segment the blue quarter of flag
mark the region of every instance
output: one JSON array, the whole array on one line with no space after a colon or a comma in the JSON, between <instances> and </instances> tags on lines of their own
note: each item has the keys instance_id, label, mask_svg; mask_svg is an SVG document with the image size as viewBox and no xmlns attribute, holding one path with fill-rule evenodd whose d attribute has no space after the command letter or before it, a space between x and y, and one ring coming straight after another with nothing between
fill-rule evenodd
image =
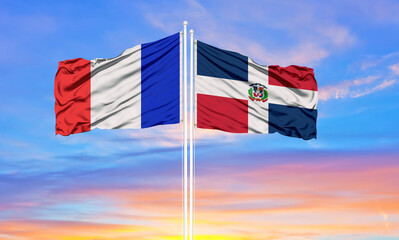
<instances>
[{"instance_id":1,"label":"blue quarter of flag","mask_svg":"<svg viewBox=\"0 0 399 240\"><path fill-rule=\"evenodd\" d=\"M317 111L316 109L310 109L274 104L269 104L269 133L277 132L283 135L288 136L302 138L306 140L312 139L317 137L316 127Z\"/></svg>"},{"instance_id":2,"label":"blue quarter of flag","mask_svg":"<svg viewBox=\"0 0 399 240\"><path fill-rule=\"evenodd\" d=\"M244 81L248 81L248 57L242 55L238 53L220 49L197 40L197 75L236 80Z\"/></svg>"}]
</instances>

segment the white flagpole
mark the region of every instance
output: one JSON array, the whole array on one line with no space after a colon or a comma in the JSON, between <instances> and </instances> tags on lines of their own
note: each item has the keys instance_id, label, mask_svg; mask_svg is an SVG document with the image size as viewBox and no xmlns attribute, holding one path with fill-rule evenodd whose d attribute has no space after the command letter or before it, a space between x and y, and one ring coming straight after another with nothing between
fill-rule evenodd
<instances>
[{"instance_id":1,"label":"white flagpole","mask_svg":"<svg viewBox=\"0 0 399 240\"><path fill-rule=\"evenodd\" d=\"M183 154L184 152L183 169L183 188L184 206L183 213L184 217L183 224L183 232L184 240L187 240L187 219L187 164L187 28L188 22L184 20L183 25L183 39L184 44L183 55L184 62L183 67L183 86L184 90L183 111L183 117L184 115L183 123L184 145Z\"/></svg>"},{"instance_id":2,"label":"white flagpole","mask_svg":"<svg viewBox=\"0 0 399 240\"><path fill-rule=\"evenodd\" d=\"M192 28L190 31L190 230L190 240L194 240L194 230L193 232L194 219L193 214L194 216L193 208L194 210L194 200L193 202L194 196L193 197L194 192L194 173L193 152L193 130L194 132L193 123L194 125L193 106L194 91L193 74L193 54L194 56L193 45L194 39L193 37L194 31Z\"/></svg>"}]
</instances>

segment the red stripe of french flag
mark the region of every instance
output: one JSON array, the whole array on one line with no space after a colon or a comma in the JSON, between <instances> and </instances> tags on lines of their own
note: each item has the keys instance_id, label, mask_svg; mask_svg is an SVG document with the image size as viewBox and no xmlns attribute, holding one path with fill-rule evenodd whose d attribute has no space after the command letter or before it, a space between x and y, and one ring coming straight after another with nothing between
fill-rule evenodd
<instances>
[{"instance_id":1,"label":"red stripe of french flag","mask_svg":"<svg viewBox=\"0 0 399 240\"><path fill-rule=\"evenodd\" d=\"M90 99L91 95L91 61L80 58L68 60L59 62L59 67L55 79L55 86L54 91L56 102L55 101L56 124L56 134L65 135L89 131L91 130L91 103Z\"/></svg>"}]
</instances>

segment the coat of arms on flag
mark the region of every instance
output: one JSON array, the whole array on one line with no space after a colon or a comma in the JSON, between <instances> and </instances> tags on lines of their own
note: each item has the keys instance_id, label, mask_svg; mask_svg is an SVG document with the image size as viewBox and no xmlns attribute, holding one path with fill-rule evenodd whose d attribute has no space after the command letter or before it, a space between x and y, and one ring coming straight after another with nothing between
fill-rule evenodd
<instances>
[{"instance_id":1,"label":"coat of arms on flag","mask_svg":"<svg viewBox=\"0 0 399 240\"><path fill-rule=\"evenodd\" d=\"M256 84L250 84L250 89L248 90L249 98L253 101L258 101L265 102L268 100L268 96L267 87L259 83L254 83Z\"/></svg>"}]
</instances>

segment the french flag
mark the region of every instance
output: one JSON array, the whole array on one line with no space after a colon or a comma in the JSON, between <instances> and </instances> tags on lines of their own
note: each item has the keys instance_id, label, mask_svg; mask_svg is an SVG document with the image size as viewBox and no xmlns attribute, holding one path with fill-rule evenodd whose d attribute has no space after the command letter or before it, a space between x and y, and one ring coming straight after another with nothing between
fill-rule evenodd
<instances>
[{"instance_id":1,"label":"french flag","mask_svg":"<svg viewBox=\"0 0 399 240\"><path fill-rule=\"evenodd\" d=\"M295 66L282 67L274 65L268 66L257 65L252 59L237 53L220 49L196 40L195 59L195 86L196 124L198 128L215 129L235 133L278 133L288 136L301 138L308 140L316 137L316 127L318 94L317 83L314 76L313 69L305 67Z\"/></svg>"},{"instance_id":2,"label":"french flag","mask_svg":"<svg viewBox=\"0 0 399 240\"><path fill-rule=\"evenodd\" d=\"M154 42L138 45L125 51L117 57L108 59L98 58L90 61L80 58L59 62L58 71L56 75L54 92L55 96L56 134L65 135L89 131L95 128L106 129L123 129L127 128L136 129L151 127L158 125L179 123L181 119L182 109L182 40L182 33L177 33L168 37Z\"/></svg>"}]
</instances>

